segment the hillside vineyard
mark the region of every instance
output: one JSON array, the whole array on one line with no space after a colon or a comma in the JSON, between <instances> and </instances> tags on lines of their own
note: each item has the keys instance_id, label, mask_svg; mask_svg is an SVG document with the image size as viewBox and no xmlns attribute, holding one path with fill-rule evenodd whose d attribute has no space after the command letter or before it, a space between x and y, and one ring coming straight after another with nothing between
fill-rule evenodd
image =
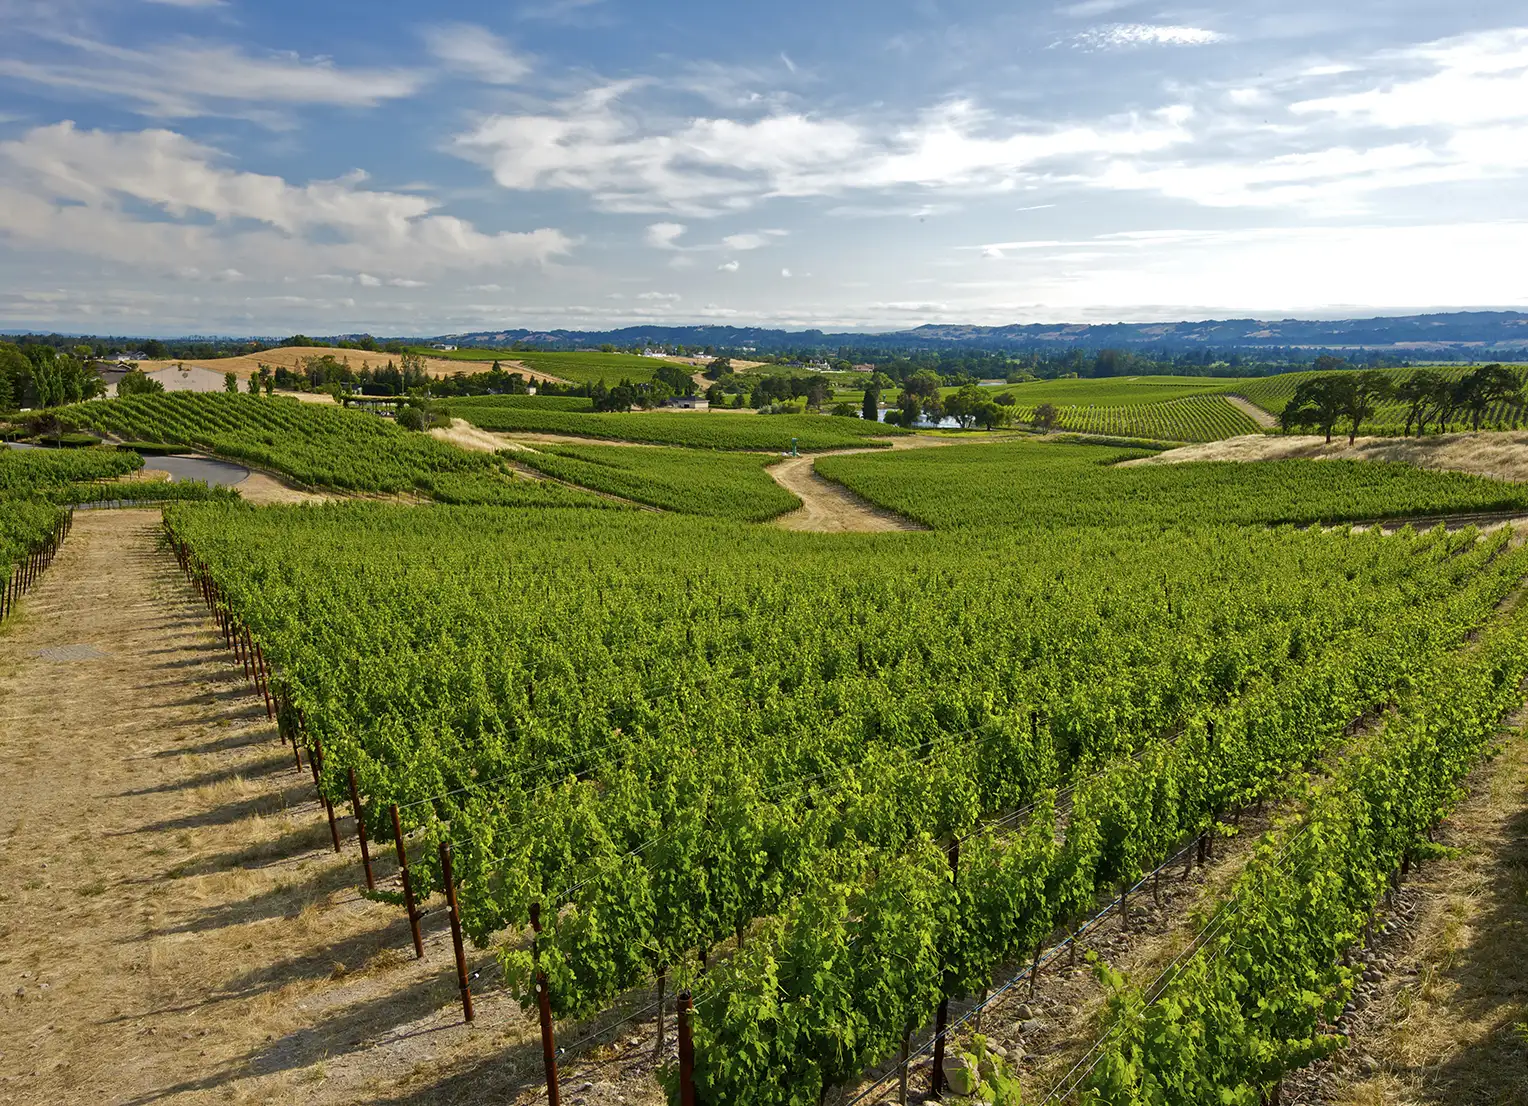
<instances>
[{"instance_id":1,"label":"hillside vineyard","mask_svg":"<svg viewBox=\"0 0 1528 1106\"><path fill-rule=\"evenodd\" d=\"M949 994L972 993L1106 893L1331 749L1355 719L1386 706L1465 639L1528 569L1528 555L1468 533L1384 537L1224 526L988 529L867 539L790 534L643 514L356 506L265 510L185 505L166 512L169 539L264 651L287 722L322 759L321 786L332 803L346 802L353 769L370 838L390 842L396 805L417 898L443 890L439 845L449 843L464 929L476 942L504 941L504 965L526 1003L534 1000L532 956L522 935L536 905L544 927L535 948L557 1014L589 1012L657 973L695 986L696 1083L703 1102L798 1102L882 1059ZM700 978L704 952L729 937L742 951Z\"/></svg>"}]
</instances>

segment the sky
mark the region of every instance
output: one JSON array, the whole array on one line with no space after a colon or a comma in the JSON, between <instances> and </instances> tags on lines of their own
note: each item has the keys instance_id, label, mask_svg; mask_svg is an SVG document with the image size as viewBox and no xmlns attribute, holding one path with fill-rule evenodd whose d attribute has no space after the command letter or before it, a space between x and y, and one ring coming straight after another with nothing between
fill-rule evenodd
<instances>
[{"instance_id":1,"label":"sky","mask_svg":"<svg viewBox=\"0 0 1528 1106\"><path fill-rule=\"evenodd\" d=\"M404 3L388 0L0 0L0 328L150 335L439 334L514 327L603 329L643 322L891 331L927 323L1091 322L1259 316L1344 316L1469 307L1528 307L1528 13L1504 0L1267 0L1177 5L1121 0L782 0L752 5L646 0Z\"/></svg>"}]
</instances>

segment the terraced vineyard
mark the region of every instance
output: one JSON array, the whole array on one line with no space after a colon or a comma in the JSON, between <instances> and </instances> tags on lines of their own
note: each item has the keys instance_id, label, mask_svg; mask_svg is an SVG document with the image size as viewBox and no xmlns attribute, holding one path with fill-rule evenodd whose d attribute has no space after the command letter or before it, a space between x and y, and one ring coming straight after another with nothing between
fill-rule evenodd
<instances>
[{"instance_id":1,"label":"terraced vineyard","mask_svg":"<svg viewBox=\"0 0 1528 1106\"><path fill-rule=\"evenodd\" d=\"M660 447L540 445L537 450L515 454L516 461L558 479L667 510L751 522L762 522L799 507L801 502L767 475L765 469L779 458L749 453L718 453Z\"/></svg>"},{"instance_id":2,"label":"terraced vineyard","mask_svg":"<svg viewBox=\"0 0 1528 1106\"><path fill-rule=\"evenodd\" d=\"M799 449L807 451L888 446L887 438L907 433L901 430L855 419L813 415L765 415L729 412L588 414L500 404L490 400L451 407L456 414L482 429L501 432L542 433L719 450L788 451L794 438Z\"/></svg>"},{"instance_id":3,"label":"terraced vineyard","mask_svg":"<svg viewBox=\"0 0 1528 1106\"><path fill-rule=\"evenodd\" d=\"M1153 403L1120 406L1082 405L1058 406L1057 428L1084 433L1167 442L1209 442L1246 434L1260 433L1262 429L1253 418L1220 395L1196 395ZM1031 406L1017 407L1020 421L1033 421L1035 407Z\"/></svg>"},{"instance_id":4,"label":"terraced vineyard","mask_svg":"<svg viewBox=\"0 0 1528 1106\"><path fill-rule=\"evenodd\" d=\"M91 402L58 409L59 418L67 424L128 440L174 444L272 470L301 485L381 495L415 495L452 503L602 507L610 502L553 484L516 478L499 458L465 452L423 434L405 432L389 421L370 414L286 399L235 394L174 393Z\"/></svg>"},{"instance_id":5,"label":"terraced vineyard","mask_svg":"<svg viewBox=\"0 0 1528 1106\"><path fill-rule=\"evenodd\" d=\"M1528 509L1528 486L1455 473L1424 472L1403 464L1339 461L1280 461L1255 464L1205 463L1120 468L1117 462L1143 454L1106 446L1018 441L891 453L818 458L816 471L870 501L935 528L1037 526L1182 526L1209 518L1251 525L1302 523ZM1168 468L1180 471L1163 479Z\"/></svg>"},{"instance_id":6,"label":"terraced vineyard","mask_svg":"<svg viewBox=\"0 0 1528 1106\"><path fill-rule=\"evenodd\" d=\"M504 363L517 361L532 369L575 383L584 384L602 383L609 387L626 380L638 383L652 380L661 361L624 353L489 350L481 349L461 349L454 351L419 350L423 354L466 362L483 363L498 361ZM506 365L506 371L513 371L512 366Z\"/></svg>"}]
</instances>

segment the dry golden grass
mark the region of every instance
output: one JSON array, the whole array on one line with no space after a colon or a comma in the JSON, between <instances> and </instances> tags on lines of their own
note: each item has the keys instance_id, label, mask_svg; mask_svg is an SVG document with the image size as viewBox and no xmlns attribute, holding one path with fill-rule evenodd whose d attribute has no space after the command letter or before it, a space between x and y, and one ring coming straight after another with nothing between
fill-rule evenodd
<instances>
[{"instance_id":1,"label":"dry golden grass","mask_svg":"<svg viewBox=\"0 0 1528 1106\"><path fill-rule=\"evenodd\" d=\"M141 366L145 371L182 364L225 373L232 370L243 382L257 372L261 365L274 369L278 367L295 370L308 358L330 355L358 371L367 366L376 369L384 367L390 360L396 365L400 359L397 355L323 347L282 347L254 354L204 360L159 360L142 362ZM442 358L425 357L426 370L431 376L444 377L463 372L470 374L489 371L492 362L472 362ZM558 379L516 361L505 360L500 362L506 372L519 372L529 379L552 380Z\"/></svg>"},{"instance_id":2,"label":"dry golden grass","mask_svg":"<svg viewBox=\"0 0 1528 1106\"><path fill-rule=\"evenodd\" d=\"M1183 463L1199 461L1259 461L1289 459L1331 459L1402 462L1426 469L1455 471L1512 481L1528 481L1528 432L1483 432L1429 436L1425 438L1360 437L1351 447L1344 436L1327 444L1321 436L1280 436L1250 435L1171 450L1153 457L1124 462L1124 466Z\"/></svg>"},{"instance_id":3,"label":"dry golden grass","mask_svg":"<svg viewBox=\"0 0 1528 1106\"><path fill-rule=\"evenodd\" d=\"M157 511L83 513L54 565L0 630L0 832L0 976L0 1101L24 1106L81 1102L429 1102L463 1070L487 1074L471 1082L518 1094L535 1080L508 1081L503 1055L534 1040L535 1026L494 983L490 952L468 953L481 976L478 1026L461 1026L445 921L438 900L427 904L425 962L413 960L401 911L357 895L360 876L349 819L341 820L347 851L336 856L307 772L297 773L253 693L156 542ZM46 661L39 648L90 643L109 657L70 664ZM379 855L378 872L386 885L393 866Z\"/></svg>"}]
</instances>

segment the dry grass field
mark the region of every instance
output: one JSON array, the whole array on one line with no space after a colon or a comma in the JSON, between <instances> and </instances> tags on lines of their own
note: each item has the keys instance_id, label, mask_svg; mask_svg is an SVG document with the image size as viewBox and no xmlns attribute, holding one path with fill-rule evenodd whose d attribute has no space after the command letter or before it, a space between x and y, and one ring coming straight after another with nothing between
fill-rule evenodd
<instances>
[{"instance_id":1,"label":"dry grass field","mask_svg":"<svg viewBox=\"0 0 1528 1106\"><path fill-rule=\"evenodd\" d=\"M140 367L146 371L179 364L196 366L219 372L234 371L241 380L246 380L262 366L296 369L307 358L330 355L358 370L368 365L374 369L399 360L396 355L325 347L283 347L254 354L207 360L162 360L142 362ZM490 365L431 357L425 359L427 371L433 376L446 377L461 372L480 372L489 370ZM558 378L529 368L519 362L506 360L500 363L506 372L520 372L529 379L554 380Z\"/></svg>"},{"instance_id":2,"label":"dry grass field","mask_svg":"<svg viewBox=\"0 0 1528 1106\"><path fill-rule=\"evenodd\" d=\"M1511 481L1528 481L1528 432L1484 432L1429 436L1425 438L1361 437L1350 447L1344 435L1327 444L1322 437L1307 435L1275 436L1251 435L1174 449L1156 456L1124 462L1130 466L1211 461L1243 462L1291 459L1327 459L1401 462L1425 469L1454 471Z\"/></svg>"}]
</instances>

